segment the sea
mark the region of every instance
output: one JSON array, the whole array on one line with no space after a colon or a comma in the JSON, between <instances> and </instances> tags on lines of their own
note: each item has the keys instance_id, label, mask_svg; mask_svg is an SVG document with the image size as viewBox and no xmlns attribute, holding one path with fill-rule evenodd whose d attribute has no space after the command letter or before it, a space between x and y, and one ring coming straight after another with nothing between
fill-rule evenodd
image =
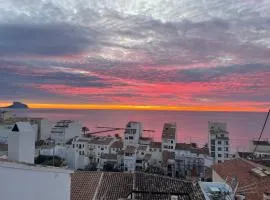
<instances>
[{"instance_id":1,"label":"sea","mask_svg":"<svg viewBox=\"0 0 270 200\"><path fill-rule=\"evenodd\" d=\"M137 111L129 110L131 111L115 110L64 110L56 109L58 110L44 109L31 109L27 110L17 110L16 112L17 116L38 117L44 118L54 122L60 120L67 119L79 121L85 126L89 128L91 133L102 129L96 128L101 126L106 127L124 128L129 121L139 121L143 123L144 129L153 130L156 132L144 132L144 137L152 137L156 141L160 141L163 125L166 122L176 122L177 126L177 138L178 142L183 142L187 143L194 142L201 146L208 142L208 121L226 122L228 128L231 146L232 151L248 151L249 143L250 140L258 138L265 120L267 113L251 112L197 112L175 111ZM270 138L270 119L263 133L263 139ZM101 133L98 135L118 134L123 136L123 130L105 133Z\"/></svg>"}]
</instances>

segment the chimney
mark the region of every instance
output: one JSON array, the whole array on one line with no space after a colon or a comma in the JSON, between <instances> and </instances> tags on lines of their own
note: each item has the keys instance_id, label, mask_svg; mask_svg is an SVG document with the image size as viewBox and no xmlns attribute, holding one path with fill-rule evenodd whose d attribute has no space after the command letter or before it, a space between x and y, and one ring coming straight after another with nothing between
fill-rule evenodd
<instances>
[{"instance_id":1,"label":"chimney","mask_svg":"<svg viewBox=\"0 0 270 200\"><path fill-rule=\"evenodd\" d=\"M13 127L11 132L9 133L8 140L8 159L14 161L32 164L34 164L35 148L35 133L33 129L33 128L29 122L17 122Z\"/></svg>"}]
</instances>

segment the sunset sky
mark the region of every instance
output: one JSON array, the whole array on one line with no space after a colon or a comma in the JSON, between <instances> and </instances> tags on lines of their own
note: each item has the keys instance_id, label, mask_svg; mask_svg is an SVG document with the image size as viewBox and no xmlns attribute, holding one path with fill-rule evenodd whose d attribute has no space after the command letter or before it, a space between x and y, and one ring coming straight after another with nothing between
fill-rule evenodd
<instances>
[{"instance_id":1,"label":"sunset sky","mask_svg":"<svg viewBox=\"0 0 270 200\"><path fill-rule=\"evenodd\" d=\"M122 108L114 105L125 105L124 109L134 108L138 109L203 110L265 111L270 104L270 0L264 0L80 0L6 0L0 2L0 105L5 105L13 101L21 101L27 103L32 107L54 108L58 107L67 108L71 103L74 108L90 108Z\"/></svg>"}]
</instances>

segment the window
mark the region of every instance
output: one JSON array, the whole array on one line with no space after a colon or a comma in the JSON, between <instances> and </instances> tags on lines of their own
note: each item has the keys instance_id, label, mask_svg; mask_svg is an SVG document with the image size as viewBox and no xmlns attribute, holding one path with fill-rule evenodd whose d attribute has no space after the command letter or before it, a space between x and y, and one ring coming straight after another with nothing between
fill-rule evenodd
<instances>
[{"instance_id":1,"label":"window","mask_svg":"<svg viewBox=\"0 0 270 200\"><path fill-rule=\"evenodd\" d=\"M218 157L222 157L222 155L220 154L218 154Z\"/></svg>"},{"instance_id":2,"label":"window","mask_svg":"<svg viewBox=\"0 0 270 200\"><path fill-rule=\"evenodd\" d=\"M225 158L228 158L228 154L225 154Z\"/></svg>"},{"instance_id":3,"label":"window","mask_svg":"<svg viewBox=\"0 0 270 200\"><path fill-rule=\"evenodd\" d=\"M221 134L221 137L224 137L224 134Z\"/></svg>"},{"instance_id":4,"label":"window","mask_svg":"<svg viewBox=\"0 0 270 200\"><path fill-rule=\"evenodd\" d=\"M220 141L218 141L218 144L221 145L223 143Z\"/></svg>"},{"instance_id":5,"label":"window","mask_svg":"<svg viewBox=\"0 0 270 200\"><path fill-rule=\"evenodd\" d=\"M218 151L222 151L222 148L220 147L218 147Z\"/></svg>"},{"instance_id":6,"label":"window","mask_svg":"<svg viewBox=\"0 0 270 200\"><path fill-rule=\"evenodd\" d=\"M212 152L211 155L213 157L215 157L215 152Z\"/></svg>"},{"instance_id":7,"label":"window","mask_svg":"<svg viewBox=\"0 0 270 200\"><path fill-rule=\"evenodd\" d=\"M133 140L133 136L129 136L129 139L132 140Z\"/></svg>"},{"instance_id":8,"label":"window","mask_svg":"<svg viewBox=\"0 0 270 200\"><path fill-rule=\"evenodd\" d=\"M226 143L224 144L229 145L229 142L227 141L224 142Z\"/></svg>"},{"instance_id":9,"label":"window","mask_svg":"<svg viewBox=\"0 0 270 200\"><path fill-rule=\"evenodd\" d=\"M173 144L173 140L171 140L171 144Z\"/></svg>"},{"instance_id":10,"label":"window","mask_svg":"<svg viewBox=\"0 0 270 200\"><path fill-rule=\"evenodd\" d=\"M222 161L220 160L218 160L218 163L222 163Z\"/></svg>"},{"instance_id":11,"label":"window","mask_svg":"<svg viewBox=\"0 0 270 200\"><path fill-rule=\"evenodd\" d=\"M102 146L101 150L103 151L104 149Z\"/></svg>"},{"instance_id":12,"label":"window","mask_svg":"<svg viewBox=\"0 0 270 200\"><path fill-rule=\"evenodd\" d=\"M128 140L128 137L125 137L125 140Z\"/></svg>"},{"instance_id":13,"label":"window","mask_svg":"<svg viewBox=\"0 0 270 200\"><path fill-rule=\"evenodd\" d=\"M211 146L211 151L215 151L215 146Z\"/></svg>"},{"instance_id":14,"label":"window","mask_svg":"<svg viewBox=\"0 0 270 200\"><path fill-rule=\"evenodd\" d=\"M228 147L226 147L225 146L224 151L228 151Z\"/></svg>"},{"instance_id":15,"label":"window","mask_svg":"<svg viewBox=\"0 0 270 200\"><path fill-rule=\"evenodd\" d=\"M75 148L75 144L73 144L73 148Z\"/></svg>"},{"instance_id":16,"label":"window","mask_svg":"<svg viewBox=\"0 0 270 200\"><path fill-rule=\"evenodd\" d=\"M79 144L79 149L81 149L81 144Z\"/></svg>"},{"instance_id":17,"label":"window","mask_svg":"<svg viewBox=\"0 0 270 200\"><path fill-rule=\"evenodd\" d=\"M82 146L84 149L84 144Z\"/></svg>"},{"instance_id":18,"label":"window","mask_svg":"<svg viewBox=\"0 0 270 200\"><path fill-rule=\"evenodd\" d=\"M144 155L144 152L141 152L141 155Z\"/></svg>"},{"instance_id":19,"label":"window","mask_svg":"<svg viewBox=\"0 0 270 200\"><path fill-rule=\"evenodd\" d=\"M84 155L84 151L82 151L82 155Z\"/></svg>"},{"instance_id":20,"label":"window","mask_svg":"<svg viewBox=\"0 0 270 200\"><path fill-rule=\"evenodd\" d=\"M211 145L215 145L215 140L211 140Z\"/></svg>"}]
</instances>

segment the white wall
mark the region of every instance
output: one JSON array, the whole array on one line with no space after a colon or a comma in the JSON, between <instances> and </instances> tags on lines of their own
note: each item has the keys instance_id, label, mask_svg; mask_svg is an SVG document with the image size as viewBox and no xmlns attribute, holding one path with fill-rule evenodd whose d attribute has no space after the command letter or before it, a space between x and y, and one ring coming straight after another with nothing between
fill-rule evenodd
<instances>
[{"instance_id":1,"label":"white wall","mask_svg":"<svg viewBox=\"0 0 270 200\"><path fill-rule=\"evenodd\" d=\"M0 163L0 189L1 199L6 200L61 200L70 200L70 186L71 184L70 171L66 171L40 170L38 168L26 166L21 167L20 165L12 163L10 164L4 164Z\"/></svg>"},{"instance_id":2,"label":"white wall","mask_svg":"<svg viewBox=\"0 0 270 200\"><path fill-rule=\"evenodd\" d=\"M50 132L53 125L53 123L48 121L47 119L42 119L40 123L40 138L41 140L45 140L50 136Z\"/></svg>"},{"instance_id":3,"label":"white wall","mask_svg":"<svg viewBox=\"0 0 270 200\"><path fill-rule=\"evenodd\" d=\"M212 178L213 182L219 182L224 183L225 182L223 178L218 174L214 171L216 170L213 170L212 173Z\"/></svg>"},{"instance_id":4,"label":"white wall","mask_svg":"<svg viewBox=\"0 0 270 200\"><path fill-rule=\"evenodd\" d=\"M0 127L0 142L3 143L7 144L8 142L8 137L9 133L12 129L14 125L15 124L10 125L6 124L1 124Z\"/></svg>"}]
</instances>

